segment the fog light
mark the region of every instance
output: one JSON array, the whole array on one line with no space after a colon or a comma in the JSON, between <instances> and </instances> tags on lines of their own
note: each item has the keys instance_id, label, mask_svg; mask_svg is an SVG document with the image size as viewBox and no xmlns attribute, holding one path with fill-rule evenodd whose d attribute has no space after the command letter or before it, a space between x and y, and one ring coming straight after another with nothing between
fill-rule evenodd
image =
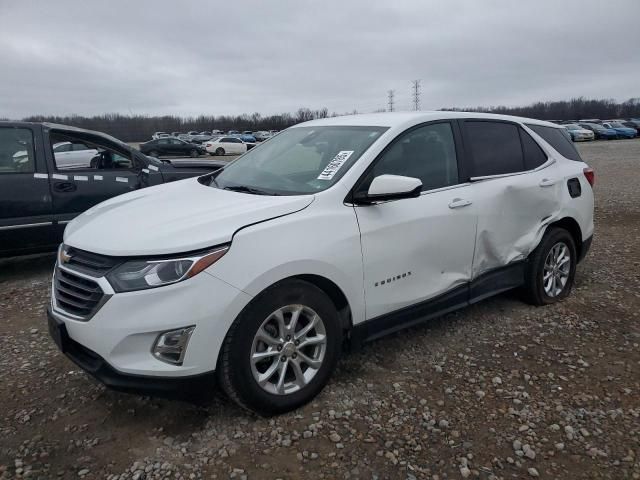
<instances>
[{"instance_id":1,"label":"fog light","mask_svg":"<svg viewBox=\"0 0 640 480\"><path fill-rule=\"evenodd\" d=\"M182 365L189 340L196 326L190 326L162 333L156 339L152 348L152 354L161 361L175 365Z\"/></svg>"}]
</instances>

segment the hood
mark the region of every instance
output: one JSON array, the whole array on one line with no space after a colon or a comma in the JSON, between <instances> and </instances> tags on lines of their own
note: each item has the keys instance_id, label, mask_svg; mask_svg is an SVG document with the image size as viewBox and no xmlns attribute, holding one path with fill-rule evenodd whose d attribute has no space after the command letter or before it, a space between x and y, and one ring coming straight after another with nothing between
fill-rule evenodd
<instances>
[{"instance_id":1,"label":"hood","mask_svg":"<svg viewBox=\"0 0 640 480\"><path fill-rule=\"evenodd\" d=\"M185 180L143 189L113 198L93 207L76 218L67 225L64 236L64 243L82 250L112 256L143 256L181 253L206 248L231 241L235 232L242 227L296 212L306 208L313 200L315 196L267 196L221 190L200 184L195 177Z\"/></svg>"}]
</instances>

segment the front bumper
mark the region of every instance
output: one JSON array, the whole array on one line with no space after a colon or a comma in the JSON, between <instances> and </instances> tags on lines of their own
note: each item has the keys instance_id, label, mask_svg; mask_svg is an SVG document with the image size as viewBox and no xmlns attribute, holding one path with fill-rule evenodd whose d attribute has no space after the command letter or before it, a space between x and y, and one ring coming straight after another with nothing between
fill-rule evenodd
<instances>
[{"instance_id":1,"label":"front bumper","mask_svg":"<svg viewBox=\"0 0 640 480\"><path fill-rule=\"evenodd\" d=\"M128 374L119 371L110 366L101 356L70 338L64 323L57 320L48 307L47 312L49 333L60 350L77 365L109 388L122 392L144 394L168 398L193 399L204 399L209 398L214 389L216 378L215 371L183 377L164 377Z\"/></svg>"},{"instance_id":2,"label":"front bumper","mask_svg":"<svg viewBox=\"0 0 640 480\"><path fill-rule=\"evenodd\" d=\"M105 278L89 277L73 269L76 276L94 279L108 298L88 319L74 318L57 303L55 281L53 286L50 316L59 323L64 324L64 336L68 337L71 345L77 345L99 359L100 364L92 370L103 372L107 368L127 376L156 377L162 381L206 374L215 370L219 351L230 325L250 300L250 296L205 271L189 279L162 287L116 294ZM188 326L196 326L186 348L186 353L181 365L168 363L157 358L151 351L159 334ZM80 366L92 367L93 362L83 362ZM92 374L91 367L86 369Z\"/></svg>"}]
</instances>

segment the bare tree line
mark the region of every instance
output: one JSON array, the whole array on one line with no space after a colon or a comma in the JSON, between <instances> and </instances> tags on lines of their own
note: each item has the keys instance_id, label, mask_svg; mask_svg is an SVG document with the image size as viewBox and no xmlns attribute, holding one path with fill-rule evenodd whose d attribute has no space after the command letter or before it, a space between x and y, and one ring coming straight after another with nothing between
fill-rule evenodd
<instances>
[{"instance_id":1,"label":"bare tree line","mask_svg":"<svg viewBox=\"0 0 640 480\"><path fill-rule=\"evenodd\" d=\"M632 98L621 103L611 99L587 99L582 96L565 101L558 101L538 102L522 107L511 107L501 106L466 108L446 108L441 110L458 111L471 111L520 116L546 120L566 120L589 119L595 118L600 119L608 119L640 117L640 98Z\"/></svg>"},{"instance_id":2,"label":"bare tree line","mask_svg":"<svg viewBox=\"0 0 640 480\"><path fill-rule=\"evenodd\" d=\"M89 117L81 116L32 116L24 119L25 121L58 123L105 132L124 141L143 141L150 138L155 131L169 132L208 131L215 129L226 131L233 129L241 131L248 130L281 130L298 123L314 119L339 115L335 113L329 113L327 108L316 109L300 108L297 112L263 116L259 113L238 115L202 116L192 117L107 114ZM588 99L580 97L565 101L536 102L527 106L519 107L494 106L490 107L456 108L442 108L451 111L473 111L514 115L547 120L559 120L589 118L598 118L602 119L640 117L640 98L633 98L623 102L617 102L612 99Z\"/></svg>"}]
</instances>

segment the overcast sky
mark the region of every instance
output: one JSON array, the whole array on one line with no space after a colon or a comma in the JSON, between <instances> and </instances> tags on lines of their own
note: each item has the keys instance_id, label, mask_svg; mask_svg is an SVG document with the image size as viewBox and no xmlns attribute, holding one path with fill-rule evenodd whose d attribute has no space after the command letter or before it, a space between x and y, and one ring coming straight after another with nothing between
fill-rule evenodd
<instances>
[{"instance_id":1,"label":"overcast sky","mask_svg":"<svg viewBox=\"0 0 640 480\"><path fill-rule=\"evenodd\" d=\"M183 116L202 114L276 113L296 110L300 107L328 108L330 112L369 111L387 107L387 89L395 90L396 110L410 109L412 79L422 79L421 109L474 106L520 105L539 100L554 100L580 96L623 100L640 95L640 0L520 0L414 1L393 0L239 1L224 2L113 0L99 2L57 0L53 1L0 0L0 117L19 118L34 114L97 114L111 112L142 114L175 114Z\"/></svg>"}]
</instances>

